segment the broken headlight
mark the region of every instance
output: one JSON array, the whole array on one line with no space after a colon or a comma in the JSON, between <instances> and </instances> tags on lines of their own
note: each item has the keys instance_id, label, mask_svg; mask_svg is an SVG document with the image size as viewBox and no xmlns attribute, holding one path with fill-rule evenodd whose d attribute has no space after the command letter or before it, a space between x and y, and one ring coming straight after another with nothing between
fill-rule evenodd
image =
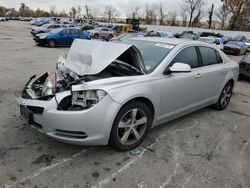
<instances>
[{"instance_id":1,"label":"broken headlight","mask_svg":"<svg viewBox=\"0 0 250 188\"><path fill-rule=\"evenodd\" d=\"M54 95L56 90L56 73L53 73L49 75L48 76L46 80L42 89L42 96Z\"/></svg>"},{"instance_id":2,"label":"broken headlight","mask_svg":"<svg viewBox=\"0 0 250 188\"><path fill-rule=\"evenodd\" d=\"M87 109L92 107L104 98L107 94L105 91L101 90L85 90L83 91L74 91L72 97L72 106L80 106L84 108L82 109Z\"/></svg>"}]
</instances>

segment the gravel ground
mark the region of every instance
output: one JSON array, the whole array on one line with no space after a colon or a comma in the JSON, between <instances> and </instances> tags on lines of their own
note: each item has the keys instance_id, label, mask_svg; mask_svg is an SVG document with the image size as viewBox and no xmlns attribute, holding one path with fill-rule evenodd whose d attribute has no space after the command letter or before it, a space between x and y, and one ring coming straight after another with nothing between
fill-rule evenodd
<instances>
[{"instance_id":1,"label":"gravel ground","mask_svg":"<svg viewBox=\"0 0 250 188\"><path fill-rule=\"evenodd\" d=\"M139 148L142 153L132 156L130 152L117 152L108 146L90 147L68 145L53 140L46 136L39 133L28 126L20 116L19 109L14 99L19 96L24 85L29 77L34 74L40 74L46 71L53 71L59 55L62 51L67 52L69 48L57 48L53 49L36 46L29 32L30 24L21 22L6 22L0 24L0 114L0 187L112 187L149 187L178 187L235 188L248 188L250 184L250 104L250 81L238 81L231 103L225 111L216 111L210 108L206 108L155 128L150 133L145 141ZM237 61L243 57L230 57Z\"/></svg>"}]
</instances>

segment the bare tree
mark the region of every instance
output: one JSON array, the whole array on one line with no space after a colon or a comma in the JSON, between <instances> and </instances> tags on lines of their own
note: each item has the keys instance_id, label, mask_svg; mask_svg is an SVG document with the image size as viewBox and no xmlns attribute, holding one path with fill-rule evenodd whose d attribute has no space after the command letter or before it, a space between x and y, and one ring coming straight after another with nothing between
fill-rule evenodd
<instances>
[{"instance_id":1,"label":"bare tree","mask_svg":"<svg viewBox=\"0 0 250 188\"><path fill-rule=\"evenodd\" d=\"M172 11L171 13L170 11L170 24L171 26L175 26L178 25L176 20L177 18L177 12L176 11Z\"/></svg>"},{"instance_id":2,"label":"bare tree","mask_svg":"<svg viewBox=\"0 0 250 188\"><path fill-rule=\"evenodd\" d=\"M209 24L208 29L211 29L212 22L213 12L214 8L214 4L213 3L210 11L209 10L209 15L208 26Z\"/></svg>"},{"instance_id":3,"label":"bare tree","mask_svg":"<svg viewBox=\"0 0 250 188\"><path fill-rule=\"evenodd\" d=\"M56 16L56 6L54 5L50 5L50 15L52 16Z\"/></svg>"},{"instance_id":4,"label":"bare tree","mask_svg":"<svg viewBox=\"0 0 250 188\"><path fill-rule=\"evenodd\" d=\"M95 8L94 7L91 11L91 18L94 18L96 21L98 18L101 14L99 10Z\"/></svg>"},{"instance_id":5,"label":"bare tree","mask_svg":"<svg viewBox=\"0 0 250 188\"><path fill-rule=\"evenodd\" d=\"M189 21L188 26L190 27L192 23L193 18L195 13L198 12L197 14L200 12L198 11L202 9L201 8L205 5L206 1L207 0L183 0L182 7L184 11L189 13Z\"/></svg>"},{"instance_id":6,"label":"bare tree","mask_svg":"<svg viewBox=\"0 0 250 188\"><path fill-rule=\"evenodd\" d=\"M192 27L199 27L200 26L200 22L201 18L205 15L204 14L202 10L203 9L199 9L196 16L195 17L192 23Z\"/></svg>"},{"instance_id":7,"label":"bare tree","mask_svg":"<svg viewBox=\"0 0 250 188\"><path fill-rule=\"evenodd\" d=\"M154 5L151 5L150 7L147 5L146 4L145 11L145 23L150 25L151 24L156 24L157 16L157 9L156 5L152 4Z\"/></svg>"},{"instance_id":8,"label":"bare tree","mask_svg":"<svg viewBox=\"0 0 250 188\"><path fill-rule=\"evenodd\" d=\"M70 11L70 13L69 13L71 18L75 18L77 13L76 7L72 7Z\"/></svg>"},{"instance_id":9,"label":"bare tree","mask_svg":"<svg viewBox=\"0 0 250 188\"><path fill-rule=\"evenodd\" d=\"M82 15L82 9L81 5L77 5L76 10L76 14L77 18L80 18Z\"/></svg>"},{"instance_id":10,"label":"bare tree","mask_svg":"<svg viewBox=\"0 0 250 188\"><path fill-rule=\"evenodd\" d=\"M135 18L139 18L140 16L140 7L135 7L133 10L127 13L127 17L135 19Z\"/></svg>"},{"instance_id":11,"label":"bare tree","mask_svg":"<svg viewBox=\"0 0 250 188\"><path fill-rule=\"evenodd\" d=\"M108 22L110 22L118 16L119 14L118 10L114 7L112 6L106 6L104 12L104 17L106 18Z\"/></svg>"},{"instance_id":12,"label":"bare tree","mask_svg":"<svg viewBox=\"0 0 250 188\"><path fill-rule=\"evenodd\" d=\"M185 27L187 26L187 16L185 12L184 11L181 13L182 21L182 26Z\"/></svg>"},{"instance_id":13,"label":"bare tree","mask_svg":"<svg viewBox=\"0 0 250 188\"><path fill-rule=\"evenodd\" d=\"M221 25L221 30L223 30L225 26L225 22L229 19L229 15L230 13L223 4L222 6L218 11L217 13L216 11L216 16L219 20Z\"/></svg>"},{"instance_id":14,"label":"bare tree","mask_svg":"<svg viewBox=\"0 0 250 188\"><path fill-rule=\"evenodd\" d=\"M240 20L241 19L243 15L248 13L250 8L250 1L248 0L221 0L226 9L232 14L229 24L229 29L232 30L239 29L237 28L239 24L238 25L238 20Z\"/></svg>"},{"instance_id":15,"label":"bare tree","mask_svg":"<svg viewBox=\"0 0 250 188\"><path fill-rule=\"evenodd\" d=\"M85 17L88 19L92 17L93 17L92 14L92 12L89 6L87 5L84 6L85 12Z\"/></svg>"},{"instance_id":16,"label":"bare tree","mask_svg":"<svg viewBox=\"0 0 250 188\"><path fill-rule=\"evenodd\" d=\"M164 11L164 8L162 3L161 2L158 6L158 15L159 25L164 25L164 21L166 17L166 15Z\"/></svg>"}]
</instances>

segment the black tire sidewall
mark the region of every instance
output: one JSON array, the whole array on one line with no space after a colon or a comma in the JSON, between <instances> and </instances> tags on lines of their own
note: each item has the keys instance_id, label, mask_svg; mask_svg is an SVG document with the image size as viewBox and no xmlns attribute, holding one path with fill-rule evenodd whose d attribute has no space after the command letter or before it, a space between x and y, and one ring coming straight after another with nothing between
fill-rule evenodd
<instances>
[{"instance_id":1,"label":"black tire sidewall","mask_svg":"<svg viewBox=\"0 0 250 188\"><path fill-rule=\"evenodd\" d=\"M111 134L110 135L109 144L115 148L119 150L124 151L132 149L136 147L143 142L149 131L152 125L152 115L150 110L147 105L142 102L138 101L134 101L126 104L121 108L117 114L112 126ZM141 110L146 114L147 118L147 126L143 136L135 143L131 145L125 145L121 143L118 137L117 131L118 125L122 117L129 111L129 110L137 108Z\"/></svg>"},{"instance_id":2,"label":"black tire sidewall","mask_svg":"<svg viewBox=\"0 0 250 188\"><path fill-rule=\"evenodd\" d=\"M51 39L48 41L48 45L50 48L54 48L56 45L55 40ZM51 43L52 41L54 45L52 47Z\"/></svg>"}]
</instances>

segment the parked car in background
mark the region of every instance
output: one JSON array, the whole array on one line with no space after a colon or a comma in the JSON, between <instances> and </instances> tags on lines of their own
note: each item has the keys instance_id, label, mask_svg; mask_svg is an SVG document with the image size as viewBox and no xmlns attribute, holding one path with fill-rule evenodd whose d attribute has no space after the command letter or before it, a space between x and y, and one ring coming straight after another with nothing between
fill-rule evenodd
<instances>
[{"instance_id":1,"label":"parked car in background","mask_svg":"<svg viewBox=\"0 0 250 188\"><path fill-rule=\"evenodd\" d=\"M224 48L223 39L221 38L207 37L200 37L200 38L196 40L204 42L215 45L216 46L220 49L223 50Z\"/></svg>"},{"instance_id":2,"label":"parked car in background","mask_svg":"<svg viewBox=\"0 0 250 188\"><path fill-rule=\"evenodd\" d=\"M176 38L182 38L182 36L188 34L192 35L195 33L192 31L186 30L188 31L184 31L181 33L175 33L174 36Z\"/></svg>"},{"instance_id":3,"label":"parked car in background","mask_svg":"<svg viewBox=\"0 0 250 188\"><path fill-rule=\"evenodd\" d=\"M245 42L245 43L247 46L247 50L249 53L250 49L250 38L247 38Z\"/></svg>"},{"instance_id":4,"label":"parked car in background","mask_svg":"<svg viewBox=\"0 0 250 188\"><path fill-rule=\"evenodd\" d=\"M145 37L159 37L168 38L169 36L168 32L162 31L151 31L147 32L144 36Z\"/></svg>"},{"instance_id":5,"label":"parked car in background","mask_svg":"<svg viewBox=\"0 0 250 188\"><path fill-rule=\"evenodd\" d=\"M247 47L245 43L241 41L231 41L227 42L224 46L224 47L223 51L228 54L241 55L245 55L247 51Z\"/></svg>"},{"instance_id":6,"label":"parked car in background","mask_svg":"<svg viewBox=\"0 0 250 188\"><path fill-rule=\"evenodd\" d=\"M221 38L225 36L219 33L209 32L202 32L198 34L200 35L198 36L203 37L214 37Z\"/></svg>"},{"instance_id":7,"label":"parked car in background","mask_svg":"<svg viewBox=\"0 0 250 188\"><path fill-rule=\"evenodd\" d=\"M197 40L200 36L198 34L189 32L185 32L179 36L178 37L180 38L192 40Z\"/></svg>"},{"instance_id":8,"label":"parked car in background","mask_svg":"<svg viewBox=\"0 0 250 188\"><path fill-rule=\"evenodd\" d=\"M224 36L223 39L223 43L225 44L230 41L234 41L234 39L232 37L228 36Z\"/></svg>"},{"instance_id":9,"label":"parked car in background","mask_svg":"<svg viewBox=\"0 0 250 188\"><path fill-rule=\"evenodd\" d=\"M242 60L240 61L239 66L239 78L246 78L250 79L250 54L249 54L245 56L244 56Z\"/></svg>"},{"instance_id":10,"label":"parked car in background","mask_svg":"<svg viewBox=\"0 0 250 188\"><path fill-rule=\"evenodd\" d=\"M130 33L125 33L111 39L110 41L115 42L119 42L124 41L131 38L138 37L144 37L145 33L143 32L128 32Z\"/></svg>"},{"instance_id":11,"label":"parked car in background","mask_svg":"<svg viewBox=\"0 0 250 188\"><path fill-rule=\"evenodd\" d=\"M32 28L31 30L31 34L34 35L42 33L47 33L54 29L62 28L66 28L67 27L66 25L56 24L46 24L40 27Z\"/></svg>"},{"instance_id":12,"label":"parked car in background","mask_svg":"<svg viewBox=\"0 0 250 188\"><path fill-rule=\"evenodd\" d=\"M241 41L246 41L246 36L242 35L237 35L239 36L234 37L234 40Z\"/></svg>"},{"instance_id":13,"label":"parked car in background","mask_svg":"<svg viewBox=\"0 0 250 188\"><path fill-rule=\"evenodd\" d=\"M96 39L101 38L110 39L114 36L113 34L113 30L110 28L102 27L98 27L92 30L89 30L86 32L90 33L90 36Z\"/></svg>"},{"instance_id":14,"label":"parked car in background","mask_svg":"<svg viewBox=\"0 0 250 188\"><path fill-rule=\"evenodd\" d=\"M23 90L22 97L18 99L22 115L33 128L53 138L67 143L83 145L105 145L109 144L120 150L130 150L142 143L152 127L174 119L210 105L219 110L225 109L229 104L233 88L237 81L238 73L238 64L230 59L220 50L209 44L195 41L152 37L143 37L127 40L121 43L79 40L75 40L68 53L59 58L57 73L50 74L46 73L39 77L33 76L25 86Z\"/></svg>"},{"instance_id":15,"label":"parked car in background","mask_svg":"<svg viewBox=\"0 0 250 188\"><path fill-rule=\"evenodd\" d=\"M82 31L85 31L92 30L96 27L95 26L88 24L86 24L81 27Z\"/></svg>"},{"instance_id":16,"label":"parked car in background","mask_svg":"<svg viewBox=\"0 0 250 188\"><path fill-rule=\"evenodd\" d=\"M58 46L71 46L72 42L73 44L74 39L84 39L89 40L90 38L88 33L86 32L84 32L80 29L66 28L62 28L64 29L57 29L53 30L48 33L44 33L35 35L34 39L36 43L40 44L38 45L48 46L52 48Z\"/></svg>"},{"instance_id":17,"label":"parked car in background","mask_svg":"<svg viewBox=\"0 0 250 188\"><path fill-rule=\"evenodd\" d=\"M0 17L0 22L5 22L7 20L3 17Z\"/></svg>"}]
</instances>

